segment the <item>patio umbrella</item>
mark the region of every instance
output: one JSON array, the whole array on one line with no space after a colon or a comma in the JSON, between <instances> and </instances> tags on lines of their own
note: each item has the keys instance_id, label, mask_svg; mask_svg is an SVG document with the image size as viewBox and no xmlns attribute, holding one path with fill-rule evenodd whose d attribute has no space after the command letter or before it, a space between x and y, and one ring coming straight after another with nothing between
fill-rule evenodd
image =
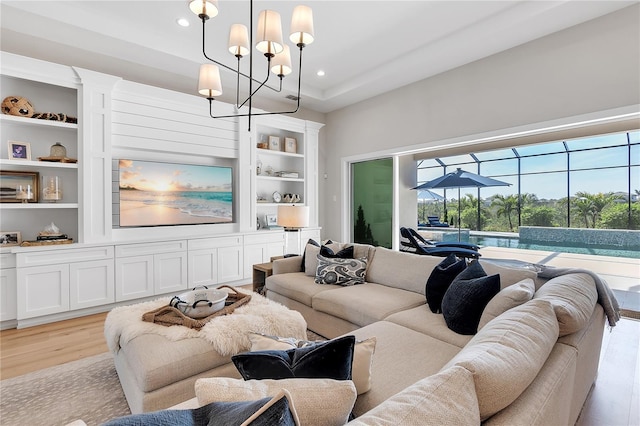
<instances>
[{"instance_id":1,"label":"patio umbrella","mask_svg":"<svg viewBox=\"0 0 640 426\"><path fill-rule=\"evenodd\" d=\"M460 217L461 209L460 188L467 187L474 187L476 188L498 186L508 186L512 184L465 171L459 168L455 172L451 172L413 188L411 189L420 190L458 188L458 238L460 242Z\"/></svg>"}]
</instances>

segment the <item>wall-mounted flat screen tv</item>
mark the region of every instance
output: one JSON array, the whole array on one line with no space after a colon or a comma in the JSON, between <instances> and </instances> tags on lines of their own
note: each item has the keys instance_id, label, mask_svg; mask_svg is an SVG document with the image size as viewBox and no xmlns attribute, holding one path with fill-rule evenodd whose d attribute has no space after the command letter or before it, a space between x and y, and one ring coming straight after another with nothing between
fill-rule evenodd
<instances>
[{"instance_id":1,"label":"wall-mounted flat screen tv","mask_svg":"<svg viewBox=\"0 0 640 426\"><path fill-rule=\"evenodd\" d=\"M193 165L121 159L119 163L119 203L120 227L136 227L199 224L231 223L233 219L233 176L232 167Z\"/></svg>"}]
</instances>

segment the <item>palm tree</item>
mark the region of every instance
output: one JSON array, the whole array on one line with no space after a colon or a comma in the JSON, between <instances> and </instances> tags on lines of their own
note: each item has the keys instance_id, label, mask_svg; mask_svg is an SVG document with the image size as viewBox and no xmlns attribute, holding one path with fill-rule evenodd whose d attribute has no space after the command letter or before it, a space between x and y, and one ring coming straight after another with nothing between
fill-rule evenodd
<instances>
[{"instance_id":1,"label":"palm tree","mask_svg":"<svg viewBox=\"0 0 640 426\"><path fill-rule=\"evenodd\" d=\"M576 209L584 219L585 223L585 227L589 228L589 216L591 219L591 224L594 229L600 217L602 210L615 199L613 192L592 194L582 191L576 193L576 199L573 204Z\"/></svg>"},{"instance_id":2,"label":"palm tree","mask_svg":"<svg viewBox=\"0 0 640 426\"><path fill-rule=\"evenodd\" d=\"M491 202L492 207L494 205L498 206L498 209L496 213L499 216L504 216L507 218L509 225L509 230L513 232L513 226L511 216L512 212L518 211L518 199L517 195L509 194L511 195L504 196L500 194L496 194Z\"/></svg>"},{"instance_id":3,"label":"palm tree","mask_svg":"<svg viewBox=\"0 0 640 426\"><path fill-rule=\"evenodd\" d=\"M587 196L591 194L584 192L576 192L576 199L572 203L572 209L576 210L580 216L584 219L585 228L589 228L589 217L591 217L591 202Z\"/></svg>"}]
</instances>

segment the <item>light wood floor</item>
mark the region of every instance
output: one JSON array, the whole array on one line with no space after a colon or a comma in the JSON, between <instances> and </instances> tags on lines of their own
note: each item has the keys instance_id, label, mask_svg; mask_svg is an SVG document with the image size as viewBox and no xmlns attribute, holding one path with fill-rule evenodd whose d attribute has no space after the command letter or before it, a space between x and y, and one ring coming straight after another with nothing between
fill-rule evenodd
<instances>
[{"instance_id":1,"label":"light wood floor","mask_svg":"<svg viewBox=\"0 0 640 426\"><path fill-rule=\"evenodd\" d=\"M576 426L608 426L640 425L640 321L625 318L610 332L605 329L598 377ZM0 332L0 379L6 379L37 370L106 352L107 348L103 333L103 325L106 314L98 314L90 316L19 330L6 330Z\"/></svg>"}]
</instances>

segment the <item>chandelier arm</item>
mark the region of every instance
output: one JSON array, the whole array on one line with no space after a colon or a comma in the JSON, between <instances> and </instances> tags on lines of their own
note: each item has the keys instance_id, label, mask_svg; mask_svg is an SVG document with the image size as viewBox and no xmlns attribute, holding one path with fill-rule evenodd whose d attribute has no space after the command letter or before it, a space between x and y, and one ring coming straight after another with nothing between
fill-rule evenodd
<instances>
[{"instance_id":1,"label":"chandelier arm","mask_svg":"<svg viewBox=\"0 0 640 426\"><path fill-rule=\"evenodd\" d=\"M238 81L241 76L254 81L260 84L260 81L251 77L253 76L241 72L239 66L237 70L229 66L210 57L206 53L205 44L205 34L206 22L207 18L201 16L202 24L202 53L204 58L222 67L238 75ZM276 92L281 91L277 89L268 85L264 86ZM240 58L238 58L239 63Z\"/></svg>"},{"instance_id":2,"label":"chandelier arm","mask_svg":"<svg viewBox=\"0 0 640 426\"><path fill-rule=\"evenodd\" d=\"M295 110L289 111L265 112L260 113L256 113L250 112L246 114L237 114L217 116L213 116L211 107L213 98L208 98L210 103L210 113L211 117L216 119L223 118L248 117L256 116L270 115L287 114L291 114L295 113L299 110L300 104L301 85L302 57L302 51L304 47L304 44L299 44L300 51L299 66L298 86L297 97L297 104Z\"/></svg>"},{"instance_id":3,"label":"chandelier arm","mask_svg":"<svg viewBox=\"0 0 640 426\"><path fill-rule=\"evenodd\" d=\"M272 58L268 57L267 70L267 74L266 78L262 82L249 96L242 104L237 107L240 108L244 106L260 89L261 88L267 84L265 83L269 80L270 74L270 65L271 59Z\"/></svg>"}]
</instances>

